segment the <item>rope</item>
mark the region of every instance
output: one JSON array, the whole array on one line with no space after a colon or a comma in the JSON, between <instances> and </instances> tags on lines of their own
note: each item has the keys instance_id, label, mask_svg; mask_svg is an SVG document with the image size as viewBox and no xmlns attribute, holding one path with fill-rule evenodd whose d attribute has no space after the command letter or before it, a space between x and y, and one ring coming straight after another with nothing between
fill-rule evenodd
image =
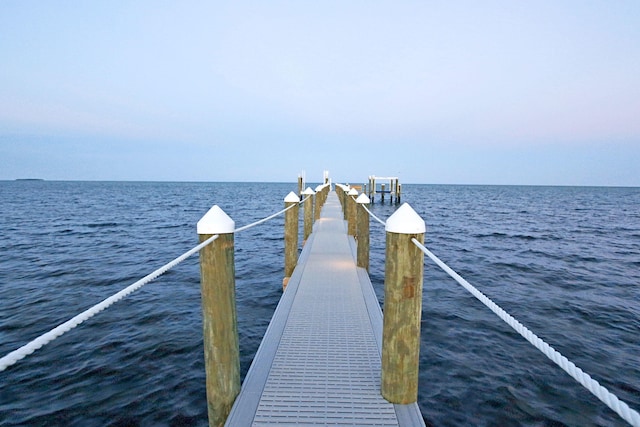
<instances>
[{"instance_id":1,"label":"rope","mask_svg":"<svg viewBox=\"0 0 640 427\"><path fill-rule=\"evenodd\" d=\"M386 223L387 222L383 221L374 214L364 205L361 206L368 212L370 216L376 220L378 222L384 226Z\"/></svg>"},{"instance_id":2,"label":"rope","mask_svg":"<svg viewBox=\"0 0 640 427\"><path fill-rule=\"evenodd\" d=\"M298 205L294 204L293 204L292 205L276 213L265 218L239 228L234 229L234 233L237 233L249 229L265 222L277 216L282 214L292 208ZM300 202L301 204L304 200Z\"/></svg>"},{"instance_id":3,"label":"rope","mask_svg":"<svg viewBox=\"0 0 640 427\"><path fill-rule=\"evenodd\" d=\"M284 213L297 205L293 204L292 205L280 211L265 218L239 228L234 229L234 233L237 233L249 229L265 222L275 217ZM298 205L299 205L306 201L312 195L307 195L307 197L299 202Z\"/></svg>"},{"instance_id":4,"label":"rope","mask_svg":"<svg viewBox=\"0 0 640 427\"><path fill-rule=\"evenodd\" d=\"M38 337L27 344L1 358L0 361L0 372L4 371L7 367L11 366L57 338L110 306L148 283L183 261L218 238L218 235L215 235L167 264L98 304L83 312L48 332ZM265 218L234 230L235 233L244 231L267 221L279 215L296 206L296 204L294 204L276 213ZM297 204L299 205L307 200L311 196L309 195Z\"/></svg>"},{"instance_id":5,"label":"rope","mask_svg":"<svg viewBox=\"0 0 640 427\"><path fill-rule=\"evenodd\" d=\"M57 338L130 294L177 265L192 255L218 238L218 235L214 235L197 246L124 289L115 294L58 326L50 331L38 337L27 344L8 354L0 359L0 373L8 367L16 363Z\"/></svg>"},{"instance_id":6,"label":"rope","mask_svg":"<svg viewBox=\"0 0 640 427\"><path fill-rule=\"evenodd\" d=\"M212 242L218 238L218 235L214 235L194 248L117 293L60 325L48 332L38 337L27 344L8 354L0 359L0 372L11 366L80 324L127 296L161 275ZM265 218L234 230L235 233L244 231L267 221L283 213L297 205L294 204L276 213ZM300 201L298 205L307 200L311 195Z\"/></svg>"},{"instance_id":7,"label":"rope","mask_svg":"<svg viewBox=\"0 0 640 427\"><path fill-rule=\"evenodd\" d=\"M550 359L622 418L634 427L640 427L640 414L601 385L564 356L524 326L449 267L414 238L412 242L442 269L505 322Z\"/></svg>"}]
</instances>

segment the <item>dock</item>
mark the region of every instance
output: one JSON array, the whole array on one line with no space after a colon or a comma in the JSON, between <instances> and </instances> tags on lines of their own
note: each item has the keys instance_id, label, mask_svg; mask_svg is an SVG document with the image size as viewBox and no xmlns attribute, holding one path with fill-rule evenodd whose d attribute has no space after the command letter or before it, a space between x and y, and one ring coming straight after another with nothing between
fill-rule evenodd
<instances>
[{"instance_id":1,"label":"dock","mask_svg":"<svg viewBox=\"0 0 640 427\"><path fill-rule=\"evenodd\" d=\"M425 426L417 403L402 405L390 403L381 396L381 362L383 321L381 309L366 270L356 266L356 244L354 238L349 235L337 195L331 191L304 247L251 366L225 425L230 426L317 425L400 426Z\"/></svg>"},{"instance_id":2,"label":"dock","mask_svg":"<svg viewBox=\"0 0 640 427\"><path fill-rule=\"evenodd\" d=\"M370 198L351 187L336 183L334 192L330 181L313 189L301 190L302 199L292 191L285 197L283 210L247 225L240 227L216 204L196 224L199 244L123 289L0 358L0 373L147 284L196 253L200 259L203 341L209 426L313 426L317 425L356 426L426 426L418 406L419 366L424 260L426 256L502 320L630 425L640 427L640 414L526 327L457 273L424 246L426 229L425 221L406 202L384 221L369 210ZM235 282L234 235L284 214L284 291L245 379L241 385ZM384 317L367 272L369 265L369 218L385 225ZM301 204L304 210L303 247L299 257L300 209Z\"/></svg>"},{"instance_id":3,"label":"dock","mask_svg":"<svg viewBox=\"0 0 640 427\"><path fill-rule=\"evenodd\" d=\"M383 221L366 207L373 201L352 187L336 183L334 192L330 181L313 189L301 190L302 199L292 191L285 197L283 210L247 225L240 227L216 204L196 224L199 244L121 290L0 358L0 373L4 371L142 287L193 255L199 252L203 337L209 426L313 426L317 425L384 426L426 426L418 406L420 337L425 255L509 326L630 425L640 427L640 414L526 327L452 269L424 246L426 229L425 221L406 202ZM241 382L236 301L234 235L284 214L284 291L243 384ZM369 218L385 225L384 317L367 272L369 265ZM299 257L300 208L304 209L303 249Z\"/></svg>"}]
</instances>

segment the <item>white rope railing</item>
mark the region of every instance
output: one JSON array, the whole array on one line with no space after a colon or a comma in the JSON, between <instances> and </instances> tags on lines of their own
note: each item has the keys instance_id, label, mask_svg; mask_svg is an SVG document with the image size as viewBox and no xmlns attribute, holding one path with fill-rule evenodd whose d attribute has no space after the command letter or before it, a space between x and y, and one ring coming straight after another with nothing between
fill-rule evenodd
<instances>
[{"instance_id":1,"label":"white rope railing","mask_svg":"<svg viewBox=\"0 0 640 427\"><path fill-rule=\"evenodd\" d=\"M27 344L8 354L0 359L0 372L11 366L80 324L132 293L177 265L204 247L208 245L218 238L218 235L214 235L205 241L131 285L81 313L46 333L41 335Z\"/></svg>"},{"instance_id":2,"label":"white rope railing","mask_svg":"<svg viewBox=\"0 0 640 427\"><path fill-rule=\"evenodd\" d=\"M386 225L386 222L382 220L374 214L363 204L362 205L362 206L371 217L379 223L383 225L383 226ZM355 203L356 199L354 196L350 196Z\"/></svg>"},{"instance_id":3,"label":"white rope railing","mask_svg":"<svg viewBox=\"0 0 640 427\"><path fill-rule=\"evenodd\" d=\"M296 204L291 204L293 205L289 206L282 210L263 219L257 221L253 223L235 229L234 232L235 233L241 232L261 224L282 214L296 206ZM302 203L310 197L311 196L307 196L307 197L299 202L298 205Z\"/></svg>"},{"instance_id":4,"label":"white rope railing","mask_svg":"<svg viewBox=\"0 0 640 427\"><path fill-rule=\"evenodd\" d=\"M63 323L46 333L41 335L27 344L9 353L0 359L0 372L11 366L62 335L140 288L163 274L217 239L219 235L215 235L141 279L117 293ZM263 223L279 215L296 206L296 203L277 213L255 222L234 230L235 233L243 231ZM299 203L303 203L311 196L308 196Z\"/></svg>"},{"instance_id":5,"label":"white rope railing","mask_svg":"<svg viewBox=\"0 0 640 427\"><path fill-rule=\"evenodd\" d=\"M370 211L366 206L362 205L362 206L368 213L372 218L384 226L385 224L386 226L386 222L382 220Z\"/></svg>"},{"instance_id":6,"label":"white rope railing","mask_svg":"<svg viewBox=\"0 0 640 427\"><path fill-rule=\"evenodd\" d=\"M640 427L640 414L618 398L577 366L515 319L444 263L415 238L411 241L443 270L517 332L600 400L622 418L634 427Z\"/></svg>"}]
</instances>

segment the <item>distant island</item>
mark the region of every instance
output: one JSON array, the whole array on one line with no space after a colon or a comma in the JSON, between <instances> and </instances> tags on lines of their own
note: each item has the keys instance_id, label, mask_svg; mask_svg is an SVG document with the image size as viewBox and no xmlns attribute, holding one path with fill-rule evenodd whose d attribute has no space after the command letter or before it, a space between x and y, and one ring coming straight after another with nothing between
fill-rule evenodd
<instances>
[{"instance_id":1,"label":"distant island","mask_svg":"<svg viewBox=\"0 0 640 427\"><path fill-rule=\"evenodd\" d=\"M36 178L19 178L15 180L18 181L44 181L44 179Z\"/></svg>"}]
</instances>

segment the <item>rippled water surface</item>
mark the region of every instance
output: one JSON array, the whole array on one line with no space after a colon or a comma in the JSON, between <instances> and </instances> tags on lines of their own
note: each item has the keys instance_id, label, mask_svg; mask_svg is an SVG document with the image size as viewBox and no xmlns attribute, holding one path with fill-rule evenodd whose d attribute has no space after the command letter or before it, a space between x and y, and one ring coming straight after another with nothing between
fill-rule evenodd
<instances>
[{"instance_id":1,"label":"rippled water surface","mask_svg":"<svg viewBox=\"0 0 640 427\"><path fill-rule=\"evenodd\" d=\"M640 188L529 187L404 185L403 196L427 222L426 245L445 262L571 360L636 409L640 406ZM297 184L206 183L0 182L0 357L132 283L198 244L194 224L214 204L220 205L240 227L282 209L284 196ZM196 255L153 282L0 374L0 426L35 425L115 426L136 425L202 426L207 424L198 263ZM438 426L473 425L553 426L626 425L623 421L427 260L425 270L419 403L427 424ZM281 217L236 236L236 265L242 373L246 372L281 294L283 266L283 221ZM384 229L372 221L371 277L380 300L383 293ZM373 213L384 218L392 213L396 205L375 203Z\"/></svg>"}]
</instances>

